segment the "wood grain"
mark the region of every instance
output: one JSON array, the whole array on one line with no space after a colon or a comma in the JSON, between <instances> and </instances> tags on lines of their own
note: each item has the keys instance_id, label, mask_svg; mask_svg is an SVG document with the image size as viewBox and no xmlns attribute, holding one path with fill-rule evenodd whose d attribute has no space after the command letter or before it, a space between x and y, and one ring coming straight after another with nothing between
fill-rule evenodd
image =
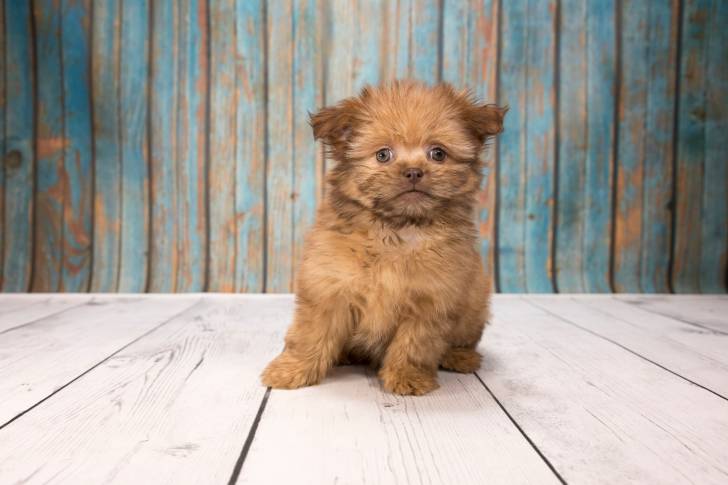
<instances>
[{"instance_id":1,"label":"wood grain","mask_svg":"<svg viewBox=\"0 0 728 485\"><path fill-rule=\"evenodd\" d=\"M90 53L91 29L91 0L62 0L61 32L63 125L64 142L63 147L63 167L64 181L63 220L62 274L61 289L69 292L88 291L91 272L92 239L92 188L93 184L92 169L92 126Z\"/></svg>"},{"instance_id":2,"label":"wood grain","mask_svg":"<svg viewBox=\"0 0 728 485\"><path fill-rule=\"evenodd\" d=\"M0 221L3 220L5 209L5 182L4 169L6 153L5 148L5 133L6 103L5 74L0 77ZM0 72L5 73L6 69L5 64L6 49L5 20L5 9L4 0L0 0ZM5 238L4 225L0 222L0 292L2 290L4 275L3 264L4 266L4 256Z\"/></svg>"},{"instance_id":3,"label":"wood grain","mask_svg":"<svg viewBox=\"0 0 728 485\"><path fill-rule=\"evenodd\" d=\"M176 28L179 70L178 84L176 158L178 203L176 212L178 257L177 263L176 292L202 291L206 288L207 238L207 119L208 26L207 0L191 0L178 5Z\"/></svg>"},{"instance_id":4,"label":"wood grain","mask_svg":"<svg viewBox=\"0 0 728 485\"><path fill-rule=\"evenodd\" d=\"M721 333L728 333L728 301L724 298L715 298L705 295L681 295L680 299L673 295L668 296L664 295L626 295L616 297L630 304L638 306L642 310L651 312L664 316L698 327L704 327L708 330L712 330Z\"/></svg>"},{"instance_id":5,"label":"wood grain","mask_svg":"<svg viewBox=\"0 0 728 485\"><path fill-rule=\"evenodd\" d=\"M265 212L267 121L267 79L266 75L267 17L266 2L262 0L238 1L236 5L236 54L237 98L237 118L235 175L236 244L235 273L237 291L264 292L266 270L265 265L265 235L266 225Z\"/></svg>"},{"instance_id":6,"label":"wood grain","mask_svg":"<svg viewBox=\"0 0 728 485\"><path fill-rule=\"evenodd\" d=\"M555 128L555 99L554 76L556 3L552 1L533 4L525 1L504 2L502 14L502 39L499 102L511 106L499 143L499 182L500 188L499 221L504 221L498 235L499 275L499 290L506 292L552 292L552 264L554 184Z\"/></svg>"},{"instance_id":7,"label":"wood grain","mask_svg":"<svg viewBox=\"0 0 728 485\"><path fill-rule=\"evenodd\" d=\"M3 166L4 170L4 204L1 230L4 234L2 290L16 292L30 290L31 272L34 251L33 232L35 159L34 128L34 91L36 87L33 65L35 40L32 35L33 14L29 2L4 1L5 54L5 105Z\"/></svg>"},{"instance_id":8,"label":"wood grain","mask_svg":"<svg viewBox=\"0 0 728 485\"><path fill-rule=\"evenodd\" d=\"M619 85L620 96L618 105L619 137L616 201L614 247L614 290L621 292L665 292L669 291L668 278L672 213L671 209L674 113L678 18L678 1L655 4L636 1L623 2L621 17L622 73Z\"/></svg>"},{"instance_id":9,"label":"wood grain","mask_svg":"<svg viewBox=\"0 0 728 485\"><path fill-rule=\"evenodd\" d=\"M293 133L294 120L293 105L294 90L291 81L294 74L293 69L294 47L293 3L284 2L267 11L268 60L268 95L267 106L268 118L267 123L268 143L266 183L267 223L267 261L265 290L269 292L290 292L293 284L293 217L295 193L292 172L294 164Z\"/></svg>"},{"instance_id":10,"label":"wood grain","mask_svg":"<svg viewBox=\"0 0 728 485\"><path fill-rule=\"evenodd\" d=\"M610 292L610 263L611 209L614 130L614 97L616 85L616 61L615 2L585 2L568 0L561 3L559 52L560 68L558 123L559 127L557 224L555 228L556 242L556 262L555 273L558 290L564 292Z\"/></svg>"},{"instance_id":11,"label":"wood grain","mask_svg":"<svg viewBox=\"0 0 728 485\"><path fill-rule=\"evenodd\" d=\"M321 385L292 392L273 390L237 484L278 483L320 484L335 481L343 483L458 483L464 484L493 483L560 483L475 376L441 372L439 376L441 387L431 394L420 397L403 397L384 393L374 372L358 367L337 367ZM280 456L285 456L285 466L280 466Z\"/></svg>"},{"instance_id":12,"label":"wood grain","mask_svg":"<svg viewBox=\"0 0 728 485\"><path fill-rule=\"evenodd\" d=\"M92 81L91 88L93 116L94 186L93 217L93 262L90 291L99 292L117 291L120 262L120 228L122 215L121 200L122 171L120 129L120 112L118 98L120 86L120 45L121 23L117 21L121 14L121 3L114 0L103 0L95 3L93 9L91 56Z\"/></svg>"},{"instance_id":13,"label":"wood grain","mask_svg":"<svg viewBox=\"0 0 728 485\"><path fill-rule=\"evenodd\" d=\"M33 293L33 298L28 298L26 294L17 296L5 295L0 295L0 333L7 332L14 328L26 325L32 322L83 304L89 301L91 297L87 295L76 294L59 296L47 296L43 297Z\"/></svg>"},{"instance_id":14,"label":"wood grain","mask_svg":"<svg viewBox=\"0 0 728 485\"><path fill-rule=\"evenodd\" d=\"M484 351L484 365L478 374L567 483L620 483L628 481L656 483L669 483L690 480L702 483L723 483L727 471L725 437L728 432L728 402L605 340L572 325L530 304L528 298L520 299L497 299L494 308L495 320L480 348Z\"/></svg>"},{"instance_id":15,"label":"wood grain","mask_svg":"<svg viewBox=\"0 0 728 485\"><path fill-rule=\"evenodd\" d=\"M230 300L208 297L205 302L172 319L140 340L117 352L54 396L0 431L0 469L6 479L14 481L96 482L125 483L147 476L175 483L225 483L230 477L265 392L258 379L261 366L276 353L292 309L292 299L248 297ZM36 458L44 455L42 468L38 471ZM102 332L111 330L110 326L101 326ZM134 307L132 302L120 306ZM90 428L97 431L89 436Z\"/></svg>"},{"instance_id":16,"label":"wood grain","mask_svg":"<svg viewBox=\"0 0 728 485\"><path fill-rule=\"evenodd\" d=\"M118 277L118 290L122 292L138 292L146 290L149 263L150 211L149 189L150 179L149 135L147 130L149 105L148 93L149 63L149 43L150 1L138 0L133 2L123 2L121 10L122 25L120 43L120 60L124 68L120 70L120 133L122 169L121 174L121 209L123 218L120 227L120 265Z\"/></svg>"},{"instance_id":17,"label":"wood grain","mask_svg":"<svg viewBox=\"0 0 728 485\"><path fill-rule=\"evenodd\" d=\"M641 309L641 305L631 304L617 300L586 297L555 300L533 295L529 300L549 313L575 325L608 339L663 367L728 399L728 355L725 350L728 333L720 333Z\"/></svg>"},{"instance_id":18,"label":"wood grain","mask_svg":"<svg viewBox=\"0 0 728 485\"><path fill-rule=\"evenodd\" d=\"M153 329L168 319L190 307L195 300L186 298L171 299L162 297L137 297L112 300L96 299L89 303L35 321L31 324L11 329L5 333L0 342L0 423L4 424L102 361L129 343Z\"/></svg>"},{"instance_id":19,"label":"wood grain","mask_svg":"<svg viewBox=\"0 0 728 485\"><path fill-rule=\"evenodd\" d=\"M67 142L64 135L63 122L63 95L61 49L61 3L50 0L40 0L33 5L37 83L36 94L35 146L36 156L35 175L34 248L32 291L61 291L63 251L63 211L68 189L63 157Z\"/></svg>"},{"instance_id":20,"label":"wood grain","mask_svg":"<svg viewBox=\"0 0 728 485\"><path fill-rule=\"evenodd\" d=\"M151 229L149 292L173 292L177 289L178 244L177 209L178 205L176 172L177 120L177 108L178 48L176 44L177 18L177 3L172 0L162 0L152 4L151 74L150 107L150 137Z\"/></svg>"},{"instance_id":21,"label":"wood grain","mask_svg":"<svg viewBox=\"0 0 728 485\"><path fill-rule=\"evenodd\" d=\"M481 102L495 102L497 97L497 70L499 1L487 0L472 0L468 2L446 1L443 5L443 19L442 80L450 83L460 89L470 89ZM497 141L492 141L486 148L483 158L485 165L485 173L483 185L479 194L477 209L481 256L492 279L495 259L496 179L496 163Z\"/></svg>"}]
</instances>

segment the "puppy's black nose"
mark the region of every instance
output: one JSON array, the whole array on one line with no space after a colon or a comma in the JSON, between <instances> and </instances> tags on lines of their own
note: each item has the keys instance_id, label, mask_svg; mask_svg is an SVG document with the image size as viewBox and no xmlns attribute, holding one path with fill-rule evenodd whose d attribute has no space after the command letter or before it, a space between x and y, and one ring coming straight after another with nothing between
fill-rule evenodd
<instances>
[{"instance_id":1,"label":"puppy's black nose","mask_svg":"<svg viewBox=\"0 0 728 485\"><path fill-rule=\"evenodd\" d=\"M414 184L418 183L422 179L424 174L422 170L418 168L408 168L403 171L404 177L408 179L408 181Z\"/></svg>"}]
</instances>

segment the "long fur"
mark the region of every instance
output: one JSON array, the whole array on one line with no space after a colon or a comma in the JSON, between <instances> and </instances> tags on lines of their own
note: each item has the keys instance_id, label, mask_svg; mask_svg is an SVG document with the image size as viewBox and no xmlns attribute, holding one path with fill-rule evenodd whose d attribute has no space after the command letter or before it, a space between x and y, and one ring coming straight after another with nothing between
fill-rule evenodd
<instances>
[{"instance_id":1,"label":"long fur","mask_svg":"<svg viewBox=\"0 0 728 485\"><path fill-rule=\"evenodd\" d=\"M336 163L327 177L329 189L307 240L296 283L296 307L294 320L286 336L284 351L266 367L262 377L263 383L274 388L296 388L318 383L336 363L365 362L377 367L385 390L400 394L423 394L437 388L437 366L460 372L472 372L479 367L481 357L475 349L489 316L490 288L477 247L474 207L482 176L481 153L488 139L501 131L506 109L478 103L466 92L460 92L445 84L429 87L409 80L373 88L367 87L357 96L343 101L310 117L315 139L321 140ZM407 193L415 185L403 175L406 169L422 169L423 178L415 186L421 192ZM428 159L428 151L436 145L448 154L444 162ZM386 163L377 162L376 152L386 146L395 156Z\"/></svg>"}]
</instances>

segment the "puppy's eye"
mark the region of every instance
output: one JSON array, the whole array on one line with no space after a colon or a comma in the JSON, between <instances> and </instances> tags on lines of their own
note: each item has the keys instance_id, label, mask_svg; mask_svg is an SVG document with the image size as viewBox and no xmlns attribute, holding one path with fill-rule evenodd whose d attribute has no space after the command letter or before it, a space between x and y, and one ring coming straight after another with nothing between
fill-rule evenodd
<instances>
[{"instance_id":1,"label":"puppy's eye","mask_svg":"<svg viewBox=\"0 0 728 485\"><path fill-rule=\"evenodd\" d=\"M384 148L379 150L376 153L376 160L380 163L385 163L391 160L392 156L392 151L388 148Z\"/></svg>"},{"instance_id":2,"label":"puppy's eye","mask_svg":"<svg viewBox=\"0 0 728 485\"><path fill-rule=\"evenodd\" d=\"M434 147L428 151L428 155L429 159L436 162L442 162L447 158L447 154L443 148L439 147Z\"/></svg>"}]
</instances>

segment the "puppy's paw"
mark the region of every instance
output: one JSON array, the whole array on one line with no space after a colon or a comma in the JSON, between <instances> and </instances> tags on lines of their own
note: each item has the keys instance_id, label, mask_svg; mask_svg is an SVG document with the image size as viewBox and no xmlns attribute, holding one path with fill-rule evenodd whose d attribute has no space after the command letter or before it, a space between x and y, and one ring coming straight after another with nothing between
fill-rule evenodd
<instances>
[{"instance_id":1,"label":"puppy's paw","mask_svg":"<svg viewBox=\"0 0 728 485\"><path fill-rule=\"evenodd\" d=\"M402 369L390 369L384 368L380 370L379 375L385 390L394 394L407 395L423 395L432 391L439 387L435 373L412 367Z\"/></svg>"},{"instance_id":2,"label":"puppy's paw","mask_svg":"<svg viewBox=\"0 0 728 485\"><path fill-rule=\"evenodd\" d=\"M277 389L293 389L318 384L322 377L315 364L295 357L286 352L284 352L270 362L261 375L261 381L265 386Z\"/></svg>"},{"instance_id":3,"label":"puppy's paw","mask_svg":"<svg viewBox=\"0 0 728 485\"><path fill-rule=\"evenodd\" d=\"M474 372L480 368L482 357L476 350L467 348L450 347L445 353L441 359L440 366L445 369L461 373L470 373Z\"/></svg>"}]
</instances>

